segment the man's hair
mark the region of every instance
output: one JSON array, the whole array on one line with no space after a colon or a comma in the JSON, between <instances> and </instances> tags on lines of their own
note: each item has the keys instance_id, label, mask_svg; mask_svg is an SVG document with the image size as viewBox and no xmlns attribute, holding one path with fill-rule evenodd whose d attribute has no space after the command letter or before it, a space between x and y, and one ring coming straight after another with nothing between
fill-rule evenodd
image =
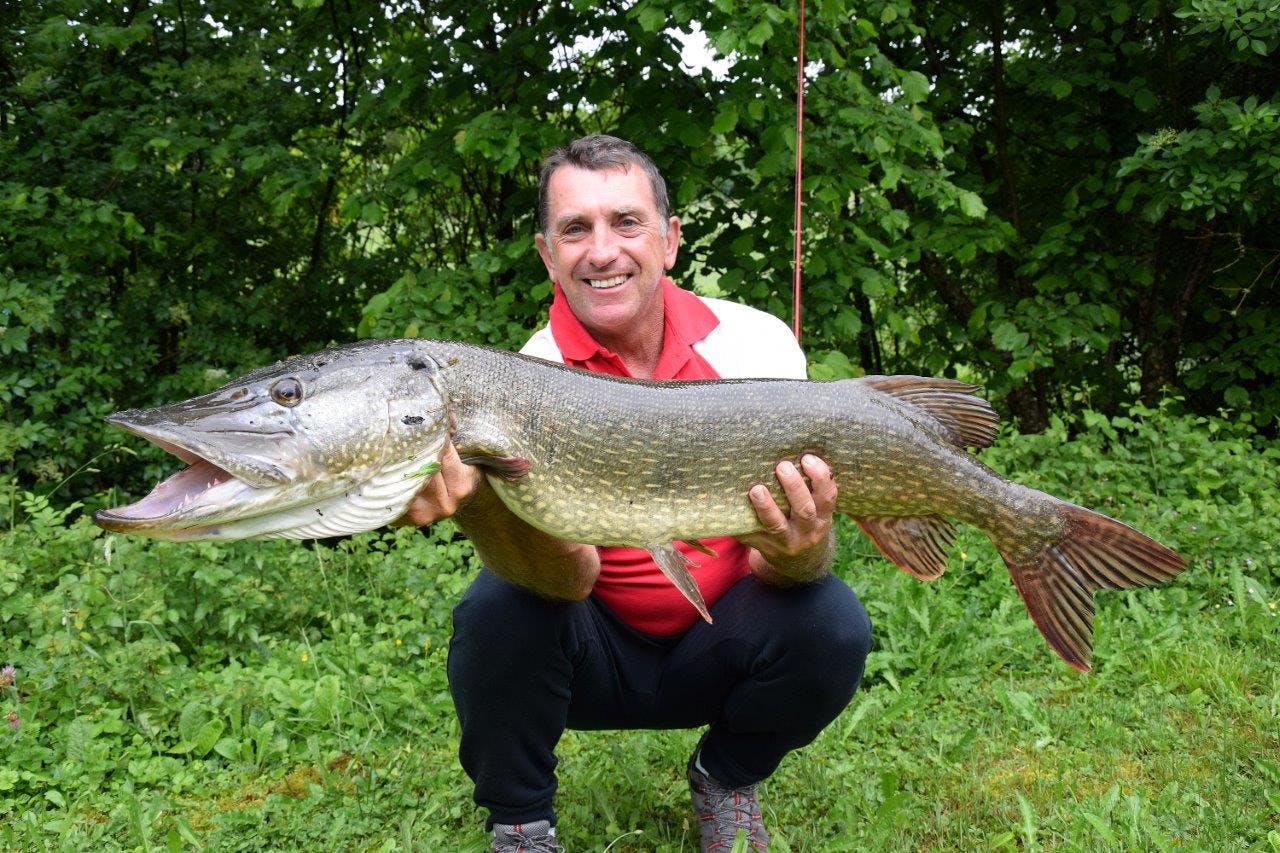
<instances>
[{"instance_id":1,"label":"man's hair","mask_svg":"<svg viewBox=\"0 0 1280 853\"><path fill-rule=\"evenodd\" d=\"M664 223L669 215L669 202L665 181L653 161L635 145L617 137L601 134L593 134L575 140L564 146L553 149L542 161L537 205L538 225L543 234L549 236L549 186L552 176L557 169L567 165L592 171L627 170L634 164L642 168L648 177L660 221Z\"/></svg>"}]
</instances>

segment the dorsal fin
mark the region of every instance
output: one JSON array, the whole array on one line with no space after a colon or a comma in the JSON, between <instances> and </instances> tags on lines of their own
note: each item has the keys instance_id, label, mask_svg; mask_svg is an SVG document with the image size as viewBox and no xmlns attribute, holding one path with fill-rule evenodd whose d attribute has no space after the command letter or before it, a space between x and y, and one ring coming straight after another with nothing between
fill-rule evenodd
<instances>
[{"instance_id":1,"label":"dorsal fin","mask_svg":"<svg viewBox=\"0 0 1280 853\"><path fill-rule=\"evenodd\" d=\"M1000 418L987 401L974 395L977 386L950 379L900 375L896 376L868 376L855 380L926 412L942 424L952 442L958 446L979 448L988 446L995 440Z\"/></svg>"}]
</instances>

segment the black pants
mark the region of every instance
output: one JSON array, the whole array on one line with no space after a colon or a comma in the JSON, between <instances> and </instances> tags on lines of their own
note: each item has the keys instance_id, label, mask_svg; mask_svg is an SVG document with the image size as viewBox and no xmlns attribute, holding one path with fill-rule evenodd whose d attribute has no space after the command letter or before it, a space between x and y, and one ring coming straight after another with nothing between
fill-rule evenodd
<instances>
[{"instance_id":1,"label":"black pants","mask_svg":"<svg viewBox=\"0 0 1280 853\"><path fill-rule=\"evenodd\" d=\"M710 608L715 624L700 621L683 635L658 639L633 630L593 598L574 603L552 603L506 582L485 569L453 610L454 634L449 651L448 678L461 726L460 762L475 784L475 802L490 811L489 826L555 819L552 800L556 787L554 750L565 729L689 728L710 724L700 758L705 771L730 788L751 784L770 776L786 753L809 743L847 705L861 678L870 644L870 619L854 592L834 575L810 585L779 590L745 577Z\"/></svg>"}]
</instances>

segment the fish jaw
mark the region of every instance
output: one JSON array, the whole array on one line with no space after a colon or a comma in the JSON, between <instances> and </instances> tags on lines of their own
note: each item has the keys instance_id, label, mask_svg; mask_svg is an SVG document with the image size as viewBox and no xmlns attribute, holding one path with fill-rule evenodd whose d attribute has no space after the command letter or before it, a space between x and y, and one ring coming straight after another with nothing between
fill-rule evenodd
<instances>
[{"instance_id":1,"label":"fish jaw","mask_svg":"<svg viewBox=\"0 0 1280 853\"><path fill-rule=\"evenodd\" d=\"M279 528L267 520L296 508L326 502L354 488L355 484L344 478L283 485L255 486L236 477L208 460L197 459L194 463L161 481L148 496L132 504L94 512L93 521L106 530L174 541L213 539L248 538L234 535L229 531L246 527Z\"/></svg>"},{"instance_id":2,"label":"fish jaw","mask_svg":"<svg viewBox=\"0 0 1280 853\"><path fill-rule=\"evenodd\" d=\"M229 421L216 410L200 422L184 423L166 416L168 410L178 407L161 407L156 409L123 411L107 417L107 422L125 431L145 439L193 466L203 462L227 475L255 487L267 488L288 483L297 475L282 463L265 458L263 444L284 444L273 440L278 437L293 439L287 429L252 430L243 424L231 422L219 427L218 421ZM249 447L236 447L232 442L211 440L213 436L238 434L241 439L248 439L254 444Z\"/></svg>"},{"instance_id":3,"label":"fish jaw","mask_svg":"<svg viewBox=\"0 0 1280 853\"><path fill-rule=\"evenodd\" d=\"M382 466L360 478L346 476L278 486L256 487L237 478L207 460L200 459L158 484L148 496L133 504L94 512L93 522L110 531L173 541L280 538L303 539L331 537L376 529L397 519L432 473L446 437L443 432L416 455L390 465Z\"/></svg>"}]
</instances>

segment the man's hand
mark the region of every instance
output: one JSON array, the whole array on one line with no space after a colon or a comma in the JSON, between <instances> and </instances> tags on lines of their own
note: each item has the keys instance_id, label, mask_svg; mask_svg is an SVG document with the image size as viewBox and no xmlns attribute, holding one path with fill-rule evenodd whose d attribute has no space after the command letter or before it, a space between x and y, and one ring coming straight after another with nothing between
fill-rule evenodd
<instances>
[{"instance_id":1,"label":"man's hand","mask_svg":"<svg viewBox=\"0 0 1280 853\"><path fill-rule=\"evenodd\" d=\"M441 519L451 517L473 498L483 479L482 473L476 467L462 462L452 442L447 440L439 455L440 469L425 482L413 499L402 516L392 524L399 525L409 524L420 527L429 525Z\"/></svg>"},{"instance_id":2,"label":"man's hand","mask_svg":"<svg viewBox=\"0 0 1280 853\"><path fill-rule=\"evenodd\" d=\"M779 463L774 472L790 506L790 515L784 514L765 485L755 485L748 494L764 530L739 538L743 543L755 549L750 559L751 570L763 581L780 585L815 580L825 572L833 556L834 546L832 531L837 488L829 467L818 457L807 454L801 460L802 472L789 461Z\"/></svg>"}]
</instances>

